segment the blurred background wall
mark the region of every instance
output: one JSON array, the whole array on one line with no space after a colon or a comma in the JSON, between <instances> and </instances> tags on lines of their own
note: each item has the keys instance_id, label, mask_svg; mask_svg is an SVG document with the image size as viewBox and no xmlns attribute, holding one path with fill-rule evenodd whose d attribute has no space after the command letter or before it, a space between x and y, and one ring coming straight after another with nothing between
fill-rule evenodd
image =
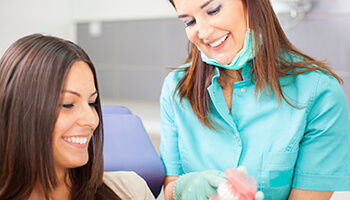
<instances>
[{"instance_id":1,"label":"blurred background wall","mask_svg":"<svg viewBox=\"0 0 350 200\"><path fill-rule=\"evenodd\" d=\"M159 13L162 9L157 9L143 16L137 11L126 12L129 18L120 13L112 20L97 20L101 23L90 23L91 17L88 12L84 12L87 16L81 18L77 17L77 40L89 53L97 65L101 79L102 92L103 96L109 99L126 99L152 101L158 101L163 78L168 72L167 68L179 66L186 57L187 48L187 40L182 22L176 19L173 9L169 9L166 14ZM327 60L333 68L345 81L344 88L348 99L350 99L350 20L350 0L315 0L310 2L309 12L303 17L291 17L292 13L282 8L282 12L279 17L288 37L297 48L317 59ZM139 4L135 3L133 8L140 6L144 7L149 4ZM153 4L152 9L163 6L163 4ZM125 10L127 6L120 8L116 5L114 10ZM94 27L100 31L94 35ZM103 18L96 14L97 18ZM134 15L129 13L139 13Z\"/></svg>"},{"instance_id":2,"label":"blurred background wall","mask_svg":"<svg viewBox=\"0 0 350 200\"><path fill-rule=\"evenodd\" d=\"M18 38L28 34L38 32L62 37L73 41L84 47L95 63L99 72L100 81L103 99L137 100L153 102L157 103L163 79L168 72L170 67L175 67L181 64L186 57L187 47L187 41L182 23L176 19L176 13L167 0L130 0L126 1L122 0L33 0L29 1L21 0L0 0L0 55ZM304 18L292 26L287 22L291 21L290 13L284 11L279 15L282 25L285 25L287 35L297 48L318 59L326 59L345 82L343 86L348 99L350 99L350 44L350 1L344 0L310 0L311 8ZM274 2L287 0L271 0ZM298 0L302 2L307 0Z\"/></svg>"},{"instance_id":3,"label":"blurred background wall","mask_svg":"<svg viewBox=\"0 0 350 200\"><path fill-rule=\"evenodd\" d=\"M76 25L72 19L72 8L70 0L29 0L31 1L23 0L0 0L0 56L2 56L6 49L19 38L32 33L42 33L59 36L71 40L76 41Z\"/></svg>"},{"instance_id":4,"label":"blurred background wall","mask_svg":"<svg viewBox=\"0 0 350 200\"><path fill-rule=\"evenodd\" d=\"M103 104L115 104L128 106L134 113L140 116L157 150L159 143L159 97L163 79L172 67L176 67L183 62L187 54L187 42L183 23L176 18L176 13L167 0L34 0L0 0L0 57L14 41L23 36L33 33L40 33L58 36L76 42L86 50L95 64L97 69ZM344 80L343 86L350 106L350 0L309 0L311 4L306 6L308 11L305 15L297 15L303 7L306 0L298 0L299 4L293 9L289 6L278 5L279 17L288 37L297 48L317 59L327 59L333 68ZM350 193L336 193L332 200L350 199ZM270 0L275 3L282 2L287 0Z\"/></svg>"}]
</instances>

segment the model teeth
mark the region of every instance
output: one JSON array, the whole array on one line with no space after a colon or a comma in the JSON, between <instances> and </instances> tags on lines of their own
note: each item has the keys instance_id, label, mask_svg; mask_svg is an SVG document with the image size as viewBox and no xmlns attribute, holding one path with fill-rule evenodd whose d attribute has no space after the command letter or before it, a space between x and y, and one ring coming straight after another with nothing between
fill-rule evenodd
<instances>
[{"instance_id":1,"label":"model teeth","mask_svg":"<svg viewBox=\"0 0 350 200\"><path fill-rule=\"evenodd\" d=\"M238 194L237 197L234 193L234 190L230 183L225 182L225 183L219 185L217 192L218 190L218 197L220 197L220 200L238 200Z\"/></svg>"},{"instance_id":2,"label":"model teeth","mask_svg":"<svg viewBox=\"0 0 350 200\"><path fill-rule=\"evenodd\" d=\"M70 143L81 144L86 144L88 140L88 138L86 137L70 137L68 138L63 138L64 140Z\"/></svg>"},{"instance_id":3,"label":"model teeth","mask_svg":"<svg viewBox=\"0 0 350 200\"><path fill-rule=\"evenodd\" d=\"M223 42L225 41L228 36L229 35L226 35L224 36L220 39L214 42L209 44L211 47L215 47L219 45Z\"/></svg>"}]
</instances>

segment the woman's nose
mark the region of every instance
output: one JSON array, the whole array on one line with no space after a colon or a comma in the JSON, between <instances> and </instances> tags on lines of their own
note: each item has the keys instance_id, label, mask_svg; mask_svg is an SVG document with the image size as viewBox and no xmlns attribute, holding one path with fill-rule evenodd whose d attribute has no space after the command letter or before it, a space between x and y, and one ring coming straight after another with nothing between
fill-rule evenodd
<instances>
[{"instance_id":1,"label":"woman's nose","mask_svg":"<svg viewBox=\"0 0 350 200\"><path fill-rule=\"evenodd\" d=\"M98 126L99 122L99 117L95 108L96 107L93 107L88 104L83 106L82 107L81 113L80 115L80 119L78 120L78 124L81 126L86 126L90 128L94 129Z\"/></svg>"},{"instance_id":2,"label":"woman's nose","mask_svg":"<svg viewBox=\"0 0 350 200\"><path fill-rule=\"evenodd\" d=\"M197 20L197 28L198 36L201 40L205 40L209 39L211 34L213 33L214 29L213 27L204 20Z\"/></svg>"}]
</instances>

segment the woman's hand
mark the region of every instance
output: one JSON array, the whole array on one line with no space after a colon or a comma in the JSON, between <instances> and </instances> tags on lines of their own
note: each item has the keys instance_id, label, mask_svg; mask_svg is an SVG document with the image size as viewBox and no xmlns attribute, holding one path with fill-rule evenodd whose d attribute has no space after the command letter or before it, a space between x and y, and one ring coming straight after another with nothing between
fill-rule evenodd
<instances>
[{"instance_id":1,"label":"woman's hand","mask_svg":"<svg viewBox=\"0 0 350 200\"><path fill-rule=\"evenodd\" d=\"M303 190L294 188L293 187L289 196L288 200L328 200L332 197L333 193L333 191L319 191Z\"/></svg>"},{"instance_id":2,"label":"woman's hand","mask_svg":"<svg viewBox=\"0 0 350 200\"><path fill-rule=\"evenodd\" d=\"M217 187L222 183L226 181L226 177L224 173L220 171L214 170L208 170L206 171L189 173L182 176L176 182L174 191L176 199L193 200L191 199L202 200L206 200L211 197L217 195Z\"/></svg>"}]
</instances>

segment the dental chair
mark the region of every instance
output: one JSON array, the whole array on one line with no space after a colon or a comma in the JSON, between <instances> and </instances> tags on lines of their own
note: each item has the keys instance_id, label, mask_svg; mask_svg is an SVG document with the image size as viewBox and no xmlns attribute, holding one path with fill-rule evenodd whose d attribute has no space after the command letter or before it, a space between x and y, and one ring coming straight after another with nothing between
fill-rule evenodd
<instances>
[{"instance_id":1,"label":"dental chair","mask_svg":"<svg viewBox=\"0 0 350 200\"><path fill-rule=\"evenodd\" d=\"M118 106L111 105L107 106L102 106L102 113L105 114L132 114L132 113L129 108L128 108L124 106Z\"/></svg>"},{"instance_id":2,"label":"dental chair","mask_svg":"<svg viewBox=\"0 0 350 200\"><path fill-rule=\"evenodd\" d=\"M140 118L132 113L128 108L121 106L102 106L102 111L104 131L104 171L134 171L146 181L155 198L157 198L160 193L165 177L165 168L150 139L144 127Z\"/></svg>"}]
</instances>

